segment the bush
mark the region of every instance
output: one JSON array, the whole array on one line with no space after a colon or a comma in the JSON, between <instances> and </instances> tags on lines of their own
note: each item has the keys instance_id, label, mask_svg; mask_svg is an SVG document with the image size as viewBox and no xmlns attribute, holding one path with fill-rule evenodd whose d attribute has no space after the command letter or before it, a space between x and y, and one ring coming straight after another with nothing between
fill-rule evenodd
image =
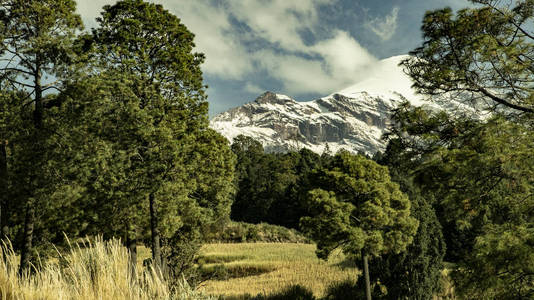
<instances>
[{"instance_id":1,"label":"bush","mask_svg":"<svg viewBox=\"0 0 534 300\"><path fill-rule=\"evenodd\" d=\"M207 234L207 242L225 242L229 243L252 242L274 242L297 243L310 243L310 241L296 230L287 228L280 226L263 223L258 224L254 224L242 222L230 222L220 231Z\"/></svg>"},{"instance_id":2,"label":"bush","mask_svg":"<svg viewBox=\"0 0 534 300\"><path fill-rule=\"evenodd\" d=\"M278 293L265 296L266 295L258 295L250 300L316 300L311 291L299 285L294 285Z\"/></svg>"},{"instance_id":3,"label":"bush","mask_svg":"<svg viewBox=\"0 0 534 300\"><path fill-rule=\"evenodd\" d=\"M350 280L346 280L348 281L337 282L331 285L327 290L324 297L325 300L334 300L355 299L364 299L365 297L364 291L359 290L356 286L356 282Z\"/></svg>"}]
</instances>

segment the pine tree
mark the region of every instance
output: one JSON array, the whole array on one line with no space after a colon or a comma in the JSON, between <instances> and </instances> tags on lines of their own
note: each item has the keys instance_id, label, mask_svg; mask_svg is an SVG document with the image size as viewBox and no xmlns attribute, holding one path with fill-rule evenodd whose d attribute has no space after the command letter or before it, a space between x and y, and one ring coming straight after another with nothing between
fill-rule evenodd
<instances>
[{"instance_id":1,"label":"pine tree","mask_svg":"<svg viewBox=\"0 0 534 300\"><path fill-rule=\"evenodd\" d=\"M528 299L533 291L531 266L533 261L530 229L533 225L531 196L534 185L532 179L533 161L530 153L534 142L528 122L519 125L500 116L495 116L482 122L460 117L456 119L443 113L428 112L421 108L410 109L403 106L395 115L396 124L393 128L395 145L403 145L397 157L411 163L410 174L424 195L435 199L436 212L443 226L449 260L457 264L451 275L455 283L455 293L467 298L512 299Z\"/></svg>"},{"instance_id":2,"label":"pine tree","mask_svg":"<svg viewBox=\"0 0 534 300\"><path fill-rule=\"evenodd\" d=\"M506 111L510 114L534 113L534 106L532 85L534 78L532 74L534 37L530 24L534 17L534 3L529 0L503 2L490 0L470 0L482 6L460 10L456 15L448 8L427 12L423 20L422 28L424 41L422 46L411 52L411 57L402 62L414 82L414 87L423 94L432 95L448 93L456 96L467 104L494 110Z\"/></svg>"},{"instance_id":3,"label":"pine tree","mask_svg":"<svg viewBox=\"0 0 534 300\"><path fill-rule=\"evenodd\" d=\"M205 157L198 156L203 152L194 145L203 142L208 124L206 99L200 65L205 60L202 54L193 52L193 34L181 23L180 19L170 13L161 6L139 0L123 0L111 6L105 6L101 16L98 20L100 27L93 31L98 60L102 69L131 74L133 78L129 86L139 102L140 113L147 116L147 120L137 125L143 128L129 147L134 147L139 158L132 167L139 178L144 178L139 187L140 193L146 194L151 225L152 255L156 266L161 267L161 237L173 237L185 223L181 218L186 218L180 207L188 202L197 210L200 203L210 199L199 199L197 203L191 196L195 194L204 177L198 171ZM224 152L226 145L219 143L216 150ZM210 201L223 201L219 196ZM208 156L216 153L204 152ZM225 170L222 176L229 175ZM221 166L222 170L227 166Z\"/></svg>"},{"instance_id":4,"label":"pine tree","mask_svg":"<svg viewBox=\"0 0 534 300\"><path fill-rule=\"evenodd\" d=\"M363 266L366 284L366 295L369 300L371 296L370 291L368 263L369 257L377 257L387 253L401 253L412 242L418 226L417 220L410 216L410 202L407 196L399 190L399 186L391 181L386 167L380 166L376 163L359 155L355 156L343 151L335 156L332 163L328 169L318 170L314 183L319 187L309 192L309 204L311 216L301 218L301 226L310 237L317 242L317 256L326 259L333 250L339 247L346 253L353 256L360 256L363 261Z\"/></svg>"},{"instance_id":5,"label":"pine tree","mask_svg":"<svg viewBox=\"0 0 534 300\"><path fill-rule=\"evenodd\" d=\"M47 133L45 111L49 105L44 96L46 92L59 89L61 83L65 78L65 71L67 66L72 63L74 53L72 47L74 43L75 32L82 27L80 17L75 14L75 2L70 0L54 1L50 0L38 1L16 0L1 0L0 5L0 18L2 22L0 29L2 64L0 77L4 87L10 90L25 92L27 96L19 102L21 106L29 105L32 107L33 123L32 134L28 136L33 144L24 148L28 156L24 158L29 166L20 169L25 172L21 181L29 185L24 192L26 207L21 254L20 272L24 271L29 265L34 230L36 205L45 203L46 193L39 193L40 189L50 184L51 179L42 177L47 164L46 149L46 141ZM52 81L48 78L58 78Z\"/></svg>"},{"instance_id":6,"label":"pine tree","mask_svg":"<svg viewBox=\"0 0 534 300\"><path fill-rule=\"evenodd\" d=\"M388 166L393 180L399 184L402 191L408 195L411 201L411 214L419 223L418 229L413 241L404 253L384 255L371 261L370 266L378 274L377 279L386 288L387 294L378 296L382 299L433 299L434 295L440 292L442 287L442 281L443 259L445 255L446 247L440 223L432 206L433 200L430 194L426 192L426 198L413 182L413 178L410 174L411 168L407 166L415 163L403 160L401 153L404 149L398 148L395 141L390 141L382 159L378 162Z\"/></svg>"}]
</instances>

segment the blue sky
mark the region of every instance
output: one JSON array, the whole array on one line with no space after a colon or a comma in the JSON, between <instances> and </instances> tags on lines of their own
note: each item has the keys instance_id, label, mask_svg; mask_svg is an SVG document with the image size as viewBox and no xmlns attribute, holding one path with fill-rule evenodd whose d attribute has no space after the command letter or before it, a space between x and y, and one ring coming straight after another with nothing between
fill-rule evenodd
<instances>
[{"instance_id":1,"label":"blue sky","mask_svg":"<svg viewBox=\"0 0 534 300\"><path fill-rule=\"evenodd\" d=\"M288 95L298 100L311 100L340 90L364 78L366 72L377 60L407 53L421 43L420 24L425 11L448 6L456 10L470 5L467 0L229 0L154 0L182 19L183 23L196 35L196 51L205 53L207 58L203 67L204 79L209 88L210 116L253 100L260 94L268 90ZM96 26L94 19L98 16L102 6L116 2L112 0L78 0L78 10L88 28Z\"/></svg>"}]
</instances>

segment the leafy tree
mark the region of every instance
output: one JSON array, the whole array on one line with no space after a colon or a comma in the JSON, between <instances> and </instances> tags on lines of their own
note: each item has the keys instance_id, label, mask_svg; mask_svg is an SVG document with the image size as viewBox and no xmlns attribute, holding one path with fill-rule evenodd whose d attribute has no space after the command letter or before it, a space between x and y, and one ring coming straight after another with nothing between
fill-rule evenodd
<instances>
[{"instance_id":1,"label":"leafy tree","mask_svg":"<svg viewBox=\"0 0 534 300\"><path fill-rule=\"evenodd\" d=\"M239 221L245 221L254 223L258 223L264 220L266 209L265 205L259 195L259 190L263 189L266 180L262 180L264 173L262 168L270 166L263 163L265 156L263 147L259 142L250 137L240 135L234 139L231 148L235 155L237 160L236 169L236 186L238 187L231 211L231 219Z\"/></svg>"},{"instance_id":2,"label":"leafy tree","mask_svg":"<svg viewBox=\"0 0 534 300\"><path fill-rule=\"evenodd\" d=\"M212 129L206 129L200 133L195 143L190 160L198 161L195 170L194 177L196 181L196 188L191 196L196 199L201 207L208 209L205 215L210 215L209 221L202 226L222 224L226 222L230 215L231 201L235 193L235 189L234 180L236 159L228 144L228 140Z\"/></svg>"},{"instance_id":3,"label":"leafy tree","mask_svg":"<svg viewBox=\"0 0 534 300\"><path fill-rule=\"evenodd\" d=\"M425 194L435 198L437 211L444 226L449 258L458 263L452 274L457 293L468 298L527 299L533 294L532 279L532 258L527 253L531 252L529 229L533 225L532 202L532 190L534 186L532 180L533 161L530 154L534 141L528 125L512 123L497 116L484 122L450 118L446 123L442 113L429 113L420 108L397 113L404 118L397 123L396 142L407 146L399 155L407 160L417 160L418 164L411 171L417 183ZM524 238L515 240L520 234Z\"/></svg>"},{"instance_id":4,"label":"leafy tree","mask_svg":"<svg viewBox=\"0 0 534 300\"><path fill-rule=\"evenodd\" d=\"M307 210L306 203L307 192L311 189L310 176L313 170L321 165L322 157L307 149L302 149L298 152L278 153L264 153L263 148L260 143L249 137L239 136L233 141L232 148L237 157L237 180L238 191L232 209L232 218L236 220L255 223L266 222L292 228L298 228L300 218L305 215Z\"/></svg>"},{"instance_id":5,"label":"leafy tree","mask_svg":"<svg viewBox=\"0 0 534 300\"><path fill-rule=\"evenodd\" d=\"M534 36L531 25L534 17L534 2L526 0L504 2L495 0L470 0L483 6L461 10L456 15L448 8L428 12L424 17L422 28L424 41L422 46L411 52L412 57L402 62L408 73L415 82L414 87L421 93L431 95L451 93L469 103L476 103L480 106L492 109L504 108L509 112L520 114L534 112L534 101L532 85L534 79L532 70L534 66L533 54Z\"/></svg>"},{"instance_id":6,"label":"leafy tree","mask_svg":"<svg viewBox=\"0 0 534 300\"><path fill-rule=\"evenodd\" d=\"M0 93L0 135L2 142L0 146L0 214L1 236L1 240L9 239L13 241L14 237L12 233L15 225L20 216L17 215L17 196L13 189L15 175L14 170L14 164L13 147L24 143L26 137L23 131L13 130L17 128L31 127L33 124L29 121L28 114L29 110L25 110L19 103L28 96L24 93L19 93L3 89Z\"/></svg>"},{"instance_id":7,"label":"leafy tree","mask_svg":"<svg viewBox=\"0 0 534 300\"><path fill-rule=\"evenodd\" d=\"M401 154L404 149L399 147L397 140L392 140L388 145L385 153L378 162L388 166L393 180L400 184L401 190L407 194L411 201L411 214L419 223L418 229L413 241L404 253L384 255L371 261L370 266L378 275L377 280L386 287L387 293L379 295L381 299L432 299L441 289L441 274L443 267L443 260L445 253L445 244L440 223L431 204L434 202L430 193L426 193L426 199L413 181L413 177L409 172L415 168L410 166L416 163L410 160L406 161Z\"/></svg>"},{"instance_id":8,"label":"leafy tree","mask_svg":"<svg viewBox=\"0 0 534 300\"><path fill-rule=\"evenodd\" d=\"M528 235L522 235L524 243L507 244L506 249L511 256L502 261L497 260L499 248L482 247L491 243L492 236L516 236L533 225L533 214L528 207L532 206L532 191L534 187L532 179L533 161L530 155L534 144L528 128L495 119L478 130L476 138L470 144L466 144L459 148L447 150L441 149L435 153L436 157L423 165L417 176L425 179L424 186L435 191L443 209L443 214L448 222L454 222L460 233L466 232L467 243L463 245L463 255L455 275L459 292L468 295L474 292L473 296L526 299L530 297L534 291L532 284L532 269L529 262L533 262L532 257L521 257L514 255L514 247L522 246L530 249ZM476 263L482 259L493 268L485 269L483 265ZM432 179L440 179L436 182L431 182Z\"/></svg>"},{"instance_id":9,"label":"leafy tree","mask_svg":"<svg viewBox=\"0 0 534 300\"><path fill-rule=\"evenodd\" d=\"M26 185L21 195L26 198L25 203L26 207L20 268L21 272L27 268L29 264L35 221L36 204L46 205L47 193L41 188L48 187L53 183L52 177L46 178L49 174L46 170L47 160L53 157L47 157L46 139L51 133L47 131L45 111L50 105L44 95L48 91L58 90L66 77L65 72L68 66L73 63L75 34L82 26L80 17L75 14L75 2L70 0L54 1L50 0L38 1L14 0L1 0L0 5L0 19L2 20L0 28L0 53L2 57L1 78L3 86L9 90L25 92L26 97L20 100L19 106L32 106L33 128L29 129L32 133L28 136L32 144L15 148L22 150L28 155L22 158L22 153L15 153L22 159L17 162L26 162L26 167L22 167L18 170L23 172L20 184Z\"/></svg>"},{"instance_id":10,"label":"leafy tree","mask_svg":"<svg viewBox=\"0 0 534 300\"><path fill-rule=\"evenodd\" d=\"M187 194L184 183L188 180L188 168L193 168L194 162L177 163L192 142L198 130L207 127L207 110L200 66L204 59L203 54L193 53L193 34L182 24L178 18L167 11L161 6L138 0L124 0L111 6L107 5L98 20L100 27L93 32L97 50L97 57L104 69L136 75L130 86L139 101L138 105L151 120L143 124L144 131L133 144L140 158L135 168L146 181L140 185L141 190L147 193L150 210L153 259L157 266L161 264L159 234L162 224L158 222L167 217L157 215L162 211L157 208L164 201L170 201L173 197L162 195L163 189ZM172 189L167 188L172 183L182 185Z\"/></svg>"},{"instance_id":11,"label":"leafy tree","mask_svg":"<svg viewBox=\"0 0 534 300\"><path fill-rule=\"evenodd\" d=\"M84 189L82 196L77 203L76 208L84 212L80 218L75 219L74 224L78 224L80 234L98 235L102 234L106 237L121 236L130 247L133 262L135 258L135 247L137 233L146 221L139 212L149 208L144 203L147 194L142 193L146 179L138 168L139 158L137 141L146 134L146 124L150 124L152 118L139 107L139 99L130 88L134 76L109 71L98 75L81 78L74 84L69 85L66 91L61 94L62 109L67 117L62 120L69 128L62 131L62 135L71 143L65 155L77 169L63 171L73 177L71 185L78 185ZM137 228L134 224L141 225Z\"/></svg>"},{"instance_id":12,"label":"leafy tree","mask_svg":"<svg viewBox=\"0 0 534 300\"><path fill-rule=\"evenodd\" d=\"M295 178L286 184L285 192L271 205L269 222L275 224L281 225L286 227L298 229L299 223L301 217L307 215L307 204L306 206L307 193L313 188L311 178L314 170L320 168L323 162L322 157L307 148L303 148L297 152L291 152L283 155L284 159L289 166L286 170L291 172ZM284 178L292 178L288 176Z\"/></svg>"},{"instance_id":13,"label":"leafy tree","mask_svg":"<svg viewBox=\"0 0 534 300\"><path fill-rule=\"evenodd\" d=\"M401 253L412 242L418 226L417 220L410 216L410 201L406 195L400 191L399 186L391 181L387 168L359 155L352 155L347 152L340 152L334 157L332 164L328 169L317 170L315 181L317 188L309 192L309 204L311 216L303 217L301 221L301 226L310 237L317 242L317 256L326 259L333 250L339 247L346 253L353 256L360 255L363 260L363 266L366 283L366 294L370 299L370 292L368 262L368 256L377 257L389 253Z\"/></svg>"},{"instance_id":14,"label":"leafy tree","mask_svg":"<svg viewBox=\"0 0 534 300\"><path fill-rule=\"evenodd\" d=\"M512 124L499 117L477 124L473 121L457 120L441 127L434 125L447 118L409 112L414 119L404 123L404 129L418 130L409 141L397 134L401 142L417 146L410 149L408 157L418 152L423 163L417 172L420 183L429 191L435 193L445 228L454 228L447 239L461 241L447 246L453 250L450 254L459 264L454 275L458 293L471 298L517 299L532 299L532 262L529 231L532 226L531 194L532 184L531 179L532 159L527 153L532 152L532 115L534 108L532 93L533 45L532 22L534 15L534 2L527 0L514 1L472 0L480 6L459 11L456 15L449 9L428 12L423 21L424 44L411 53L415 56L403 62L409 75L415 80L415 87L422 93L430 95L449 93L468 102L483 106L503 115L517 124Z\"/></svg>"}]
</instances>

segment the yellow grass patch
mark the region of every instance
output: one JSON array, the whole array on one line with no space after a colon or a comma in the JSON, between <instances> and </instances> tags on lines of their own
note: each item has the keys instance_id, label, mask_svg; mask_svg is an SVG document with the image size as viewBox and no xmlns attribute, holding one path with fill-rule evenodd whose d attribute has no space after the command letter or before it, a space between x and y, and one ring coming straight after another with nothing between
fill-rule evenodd
<instances>
[{"instance_id":1,"label":"yellow grass patch","mask_svg":"<svg viewBox=\"0 0 534 300\"><path fill-rule=\"evenodd\" d=\"M338 252L332 255L328 261L319 260L315 254L316 246L311 244L277 243L241 243L239 244L207 244L202 247L199 261L201 268L211 268L222 267L232 273L239 273L239 268L243 269L242 277L236 278L231 277L227 280L208 280L202 284L201 288L206 294L232 296L266 294L277 292L291 285L301 285L311 290L317 296L323 296L326 289L331 283L356 278L360 272L352 266L342 266L345 259L344 255ZM246 271L252 269L265 270L257 275L246 276Z\"/></svg>"},{"instance_id":2,"label":"yellow grass patch","mask_svg":"<svg viewBox=\"0 0 534 300\"><path fill-rule=\"evenodd\" d=\"M0 247L0 300L84 300L89 299L112 300L184 299L207 299L192 289L184 282L175 290L171 289L152 269L148 270L141 267L137 268L136 280L133 280L128 265L128 259L129 255L126 248L118 240L104 241L100 237L93 242L88 241L81 246L73 245L67 253L59 254L59 258L41 262L35 267L32 275L26 274L22 277L17 275L18 259L10 245Z\"/></svg>"}]
</instances>

